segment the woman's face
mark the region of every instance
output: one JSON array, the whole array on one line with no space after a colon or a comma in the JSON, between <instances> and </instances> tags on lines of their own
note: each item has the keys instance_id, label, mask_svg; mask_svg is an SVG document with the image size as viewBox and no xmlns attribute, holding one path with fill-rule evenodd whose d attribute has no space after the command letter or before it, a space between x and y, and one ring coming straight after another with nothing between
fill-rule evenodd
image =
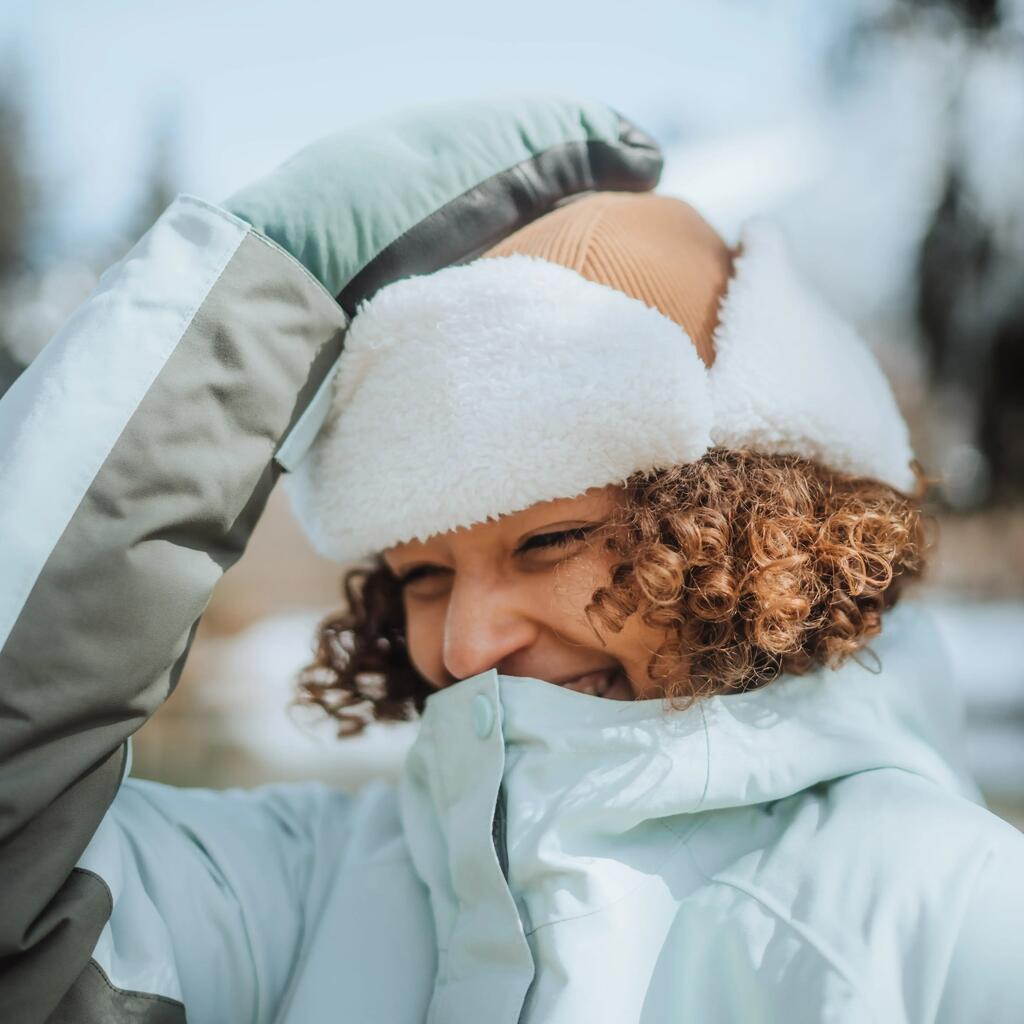
<instances>
[{"instance_id":1,"label":"woman's face","mask_svg":"<svg viewBox=\"0 0 1024 1024\"><path fill-rule=\"evenodd\" d=\"M621 631L597 634L583 614L596 587L608 583L613 557L604 545L589 538L622 501L622 487L592 489L579 497L538 503L525 510L492 521L392 547L383 553L386 564L402 583L408 651L416 670L438 689L492 668L505 675L533 677L609 698L626 700L659 695L660 690L647 675L648 661L663 639L659 631L640 623L638 614L629 617Z\"/></svg>"}]
</instances>

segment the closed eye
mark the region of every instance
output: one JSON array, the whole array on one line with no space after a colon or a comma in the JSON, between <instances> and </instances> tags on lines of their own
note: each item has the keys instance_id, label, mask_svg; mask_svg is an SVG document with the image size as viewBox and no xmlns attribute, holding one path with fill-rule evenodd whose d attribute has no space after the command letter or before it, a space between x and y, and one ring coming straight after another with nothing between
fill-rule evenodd
<instances>
[{"instance_id":1,"label":"closed eye","mask_svg":"<svg viewBox=\"0 0 1024 1024\"><path fill-rule=\"evenodd\" d=\"M445 571L449 571L440 566L436 566L425 564L413 567L395 578L400 587L433 574Z\"/></svg>"},{"instance_id":2,"label":"closed eye","mask_svg":"<svg viewBox=\"0 0 1024 1024\"><path fill-rule=\"evenodd\" d=\"M571 543L583 540L594 529L596 524L590 524L566 530L539 534L531 536L519 546L516 553L542 548L566 546Z\"/></svg>"},{"instance_id":3,"label":"closed eye","mask_svg":"<svg viewBox=\"0 0 1024 1024\"><path fill-rule=\"evenodd\" d=\"M595 529L598 524L588 524L566 530L553 531L534 535L526 539L516 550L516 554L524 554L531 551L564 547L584 539ZM396 578L398 585L403 587L418 580L452 571L447 567L425 563L410 568Z\"/></svg>"}]
</instances>

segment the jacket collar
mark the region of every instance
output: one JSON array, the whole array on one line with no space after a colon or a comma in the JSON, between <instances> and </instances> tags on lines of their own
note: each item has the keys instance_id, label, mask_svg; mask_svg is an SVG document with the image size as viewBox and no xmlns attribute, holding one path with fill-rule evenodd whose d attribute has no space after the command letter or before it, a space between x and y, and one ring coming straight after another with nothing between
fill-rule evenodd
<instances>
[{"instance_id":1,"label":"jacket collar","mask_svg":"<svg viewBox=\"0 0 1024 1024\"><path fill-rule=\"evenodd\" d=\"M783 798L818 783L872 768L895 767L914 772L977 800L977 790L964 765L962 746L963 701L951 676L947 651L928 610L909 600L886 612L880 637L837 669L821 668L801 676L785 676L755 691L711 697L684 711L669 709L662 700L616 701L568 690L540 679L499 675L493 669L429 697L423 724L444 734L449 714L462 715L464 687L492 693L498 706L509 771L523 753L564 784L573 781L573 800L593 804L594 811L624 827L647 818L746 805Z\"/></svg>"},{"instance_id":2,"label":"jacket collar","mask_svg":"<svg viewBox=\"0 0 1024 1024\"><path fill-rule=\"evenodd\" d=\"M684 711L667 710L661 700L620 702L567 690L540 679L504 676L492 670L457 683L430 696L400 782L400 807L409 854L429 893L439 955L438 977L429 1020L457 1020L459 1007L471 1006L498 1019L503 1009L492 1006L499 983L518 998L530 983L538 960L560 974L560 954L546 945L559 940L551 926L615 906L656 878L673 892L687 893L700 879L686 878L688 859L672 856L717 811L779 800L825 781L876 768L900 768L977 801L981 797L963 766L960 745L962 704L953 684L939 634L924 609L906 603L887 612L882 633L856 661L798 676L786 676L750 693L709 698ZM723 820L732 845L772 841L752 828L777 819L756 814L741 822L727 811Z\"/></svg>"}]
</instances>

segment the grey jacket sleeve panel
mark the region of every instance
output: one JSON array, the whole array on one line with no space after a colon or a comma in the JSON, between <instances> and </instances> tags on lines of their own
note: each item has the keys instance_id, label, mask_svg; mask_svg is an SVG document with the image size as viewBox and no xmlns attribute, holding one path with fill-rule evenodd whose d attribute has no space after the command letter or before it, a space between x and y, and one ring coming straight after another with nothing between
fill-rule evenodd
<instances>
[{"instance_id":1,"label":"grey jacket sleeve panel","mask_svg":"<svg viewBox=\"0 0 1024 1024\"><path fill-rule=\"evenodd\" d=\"M88 962L109 910L109 897L88 873L72 872L116 794L123 772L123 743L166 698L179 675L196 625L220 576L241 554L276 477L274 449L302 412L340 348L346 318L333 299L297 262L235 217L198 200L180 196L126 258L106 272L96 291L0 400L0 853L4 911L0 918L0 1020L44 1020Z\"/></svg>"},{"instance_id":2,"label":"grey jacket sleeve panel","mask_svg":"<svg viewBox=\"0 0 1024 1024\"><path fill-rule=\"evenodd\" d=\"M90 961L80 975L75 984L63 997L55 1010L47 1020L47 1024L79 1024L83 1021L101 1020L106 1024L186 1024L185 1008L179 1002L143 993L128 992L114 986L96 961Z\"/></svg>"}]
</instances>

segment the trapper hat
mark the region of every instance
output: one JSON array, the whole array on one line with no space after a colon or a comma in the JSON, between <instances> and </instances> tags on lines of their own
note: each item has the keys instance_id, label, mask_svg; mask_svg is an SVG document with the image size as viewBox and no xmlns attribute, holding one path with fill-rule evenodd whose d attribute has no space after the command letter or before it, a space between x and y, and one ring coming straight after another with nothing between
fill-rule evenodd
<instances>
[{"instance_id":1,"label":"trapper hat","mask_svg":"<svg viewBox=\"0 0 1024 1024\"><path fill-rule=\"evenodd\" d=\"M477 259L389 283L356 308L337 367L328 415L306 455L285 480L296 514L317 550L340 563L357 560L391 546L624 481L634 473L695 461L714 446L801 455L834 470L874 478L907 493L915 487L909 433L885 375L865 343L800 277L789 259L781 231L767 219L748 220L733 251L691 205L656 193L596 191L571 199L511 234Z\"/></svg>"}]
</instances>

